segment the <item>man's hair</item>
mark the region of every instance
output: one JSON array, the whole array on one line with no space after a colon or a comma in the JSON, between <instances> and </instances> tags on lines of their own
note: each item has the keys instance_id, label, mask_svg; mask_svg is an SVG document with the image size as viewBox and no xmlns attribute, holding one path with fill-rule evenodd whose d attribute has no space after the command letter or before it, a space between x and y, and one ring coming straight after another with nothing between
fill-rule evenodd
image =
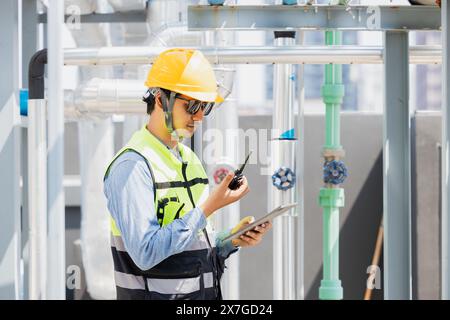
<instances>
[{"instance_id":1,"label":"man's hair","mask_svg":"<svg viewBox=\"0 0 450 320\"><path fill-rule=\"evenodd\" d=\"M149 88L145 94L142 99L147 105L147 114L149 114L150 115L153 111L155 107L156 97L155 97L158 90L162 90L168 98L170 95L170 90L159 88Z\"/></svg>"}]
</instances>

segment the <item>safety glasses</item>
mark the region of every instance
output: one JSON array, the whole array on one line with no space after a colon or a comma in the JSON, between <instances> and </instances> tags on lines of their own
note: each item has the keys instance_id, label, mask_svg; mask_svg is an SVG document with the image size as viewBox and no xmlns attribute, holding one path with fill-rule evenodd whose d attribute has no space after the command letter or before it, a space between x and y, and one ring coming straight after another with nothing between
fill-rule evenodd
<instances>
[{"instance_id":1,"label":"safety glasses","mask_svg":"<svg viewBox=\"0 0 450 320\"><path fill-rule=\"evenodd\" d=\"M176 98L184 101L188 102L187 111L189 113L193 115L197 113L200 109L200 107L203 111L204 116L206 116L210 113L213 108L215 104L214 102L207 102L196 100L190 100L183 98L179 96L176 96Z\"/></svg>"},{"instance_id":2,"label":"safety glasses","mask_svg":"<svg viewBox=\"0 0 450 320\"><path fill-rule=\"evenodd\" d=\"M161 101L165 112L171 112L173 106L176 98L188 102L187 112L193 115L195 114L202 108L205 117L211 112L211 111L215 105L215 102L207 102L196 100L189 100L182 97L178 94L174 92L157 88L150 88L144 96L142 101L146 101L150 95L155 96L158 91L160 92L162 97Z\"/></svg>"}]
</instances>

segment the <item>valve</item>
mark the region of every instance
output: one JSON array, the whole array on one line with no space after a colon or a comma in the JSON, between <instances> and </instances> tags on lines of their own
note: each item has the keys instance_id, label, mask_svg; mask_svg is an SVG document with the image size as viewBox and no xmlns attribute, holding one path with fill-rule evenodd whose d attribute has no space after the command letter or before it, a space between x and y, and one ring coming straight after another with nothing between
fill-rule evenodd
<instances>
[{"instance_id":1,"label":"valve","mask_svg":"<svg viewBox=\"0 0 450 320\"><path fill-rule=\"evenodd\" d=\"M277 189L285 191L293 187L295 183L296 179L295 174L290 168L284 167L280 167L280 168L276 170L272 176L272 183Z\"/></svg>"},{"instance_id":2,"label":"valve","mask_svg":"<svg viewBox=\"0 0 450 320\"><path fill-rule=\"evenodd\" d=\"M342 161L336 160L330 160L332 161L327 161L324 163L323 170L323 176L324 182L328 184L332 184L336 185L341 184L344 182L348 175L347 169L345 165Z\"/></svg>"},{"instance_id":3,"label":"valve","mask_svg":"<svg viewBox=\"0 0 450 320\"><path fill-rule=\"evenodd\" d=\"M217 185L221 183L226 176L230 171L230 169L222 166L216 169L213 174L214 181Z\"/></svg>"}]
</instances>

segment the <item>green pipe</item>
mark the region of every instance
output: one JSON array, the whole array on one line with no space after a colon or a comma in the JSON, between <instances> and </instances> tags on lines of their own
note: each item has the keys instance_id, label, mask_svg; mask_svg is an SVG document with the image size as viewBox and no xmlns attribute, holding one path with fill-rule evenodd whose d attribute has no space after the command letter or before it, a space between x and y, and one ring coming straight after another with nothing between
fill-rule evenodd
<instances>
[{"instance_id":1,"label":"green pipe","mask_svg":"<svg viewBox=\"0 0 450 320\"><path fill-rule=\"evenodd\" d=\"M339 208L344 206L344 189L333 186L326 186L320 190L319 197L319 203L323 210L323 277L319 291L319 298L323 300L339 300L343 298L343 290L339 276ZM344 92L344 87L342 83L342 65L329 64L325 66L325 82L322 88L322 95L326 110L325 123L326 129L324 150L342 150L340 143L340 108L343 100ZM326 45L338 45L342 44L342 32L338 31L325 31L325 38Z\"/></svg>"}]
</instances>

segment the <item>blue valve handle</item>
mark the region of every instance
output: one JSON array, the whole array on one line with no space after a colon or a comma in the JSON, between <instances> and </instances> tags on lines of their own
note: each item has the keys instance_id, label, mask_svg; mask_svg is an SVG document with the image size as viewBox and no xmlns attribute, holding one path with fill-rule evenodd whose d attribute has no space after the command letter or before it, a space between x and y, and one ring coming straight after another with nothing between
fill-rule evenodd
<instances>
[{"instance_id":1,"label":"blue valve handle","mask_svg":"<svg viewBox=\"0 0 450 320\"><path fill-rule=\"evenodd\" d=\"M280 167L280 168L276 170L272 176L272 183L277 189L285 191L291 188L295 185L296 178L295 174L290 168L284 167Z\"/></svg>"},{"instance_id":2,"label":"blue valve handle","mask_svg":"<svg viewBox=\"0 0 450 320\"><path fill-rule=\"evenodd\" d=\"M327 161L324 163L323 170L323 178L325 183L332 184L336 185L341 184L344 182L348 175L348 173L347 169L345 165L342 161L336 160L330 160L332 161Z\"/></svg>"}]
</instances>

